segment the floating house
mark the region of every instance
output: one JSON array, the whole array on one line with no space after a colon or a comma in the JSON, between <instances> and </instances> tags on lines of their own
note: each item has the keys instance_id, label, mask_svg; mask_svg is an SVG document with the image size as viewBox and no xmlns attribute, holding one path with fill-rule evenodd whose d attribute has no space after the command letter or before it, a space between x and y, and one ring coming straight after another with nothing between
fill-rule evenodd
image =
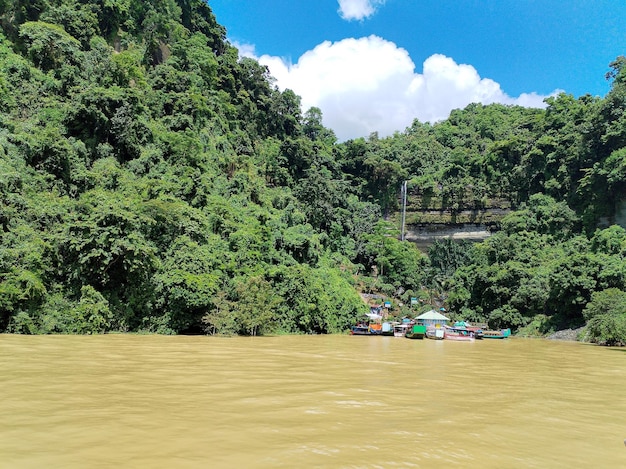
<instances>
[{"instance_id":1,"label":"floating house","mask_svg":"<svg viewBox=\"0 0 626 469\"><path fill-rule=\"evenodd\" d=\"M415 318L417 323L426 326L442 327L446 325L449 320L446 316L434 310L431 310Z\"/></svg>"}]
</instances>

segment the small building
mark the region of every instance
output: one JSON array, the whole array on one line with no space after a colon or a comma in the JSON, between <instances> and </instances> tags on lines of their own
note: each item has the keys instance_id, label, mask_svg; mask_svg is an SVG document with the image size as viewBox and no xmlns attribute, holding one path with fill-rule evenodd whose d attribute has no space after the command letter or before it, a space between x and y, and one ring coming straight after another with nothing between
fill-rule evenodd
<instances>
[{"instance_id":1,"label":"small building","mask_svg":"<svg viewBox=\"0 0 626 469\"><path fill-rule=\"evenodd\" d=\"M418 324L421 324L427 326L444 327L450 319L435 310L431 310L415 318Z\"/></svg>"}]
</instances>

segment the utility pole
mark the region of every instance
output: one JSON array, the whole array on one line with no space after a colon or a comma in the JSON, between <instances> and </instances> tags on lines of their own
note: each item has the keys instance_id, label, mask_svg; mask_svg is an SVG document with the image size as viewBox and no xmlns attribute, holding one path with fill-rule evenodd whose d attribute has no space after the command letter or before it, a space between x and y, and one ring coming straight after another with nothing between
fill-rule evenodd
<instances>
[{"instance_id":1,"label":"utility pole","mask_svg":"<svg viewBox=\"0 0 626 469\"><path fill-rule=\"evenodd\" d=\"M406 214L407 192L407 180L403 181L401 193L402 193L402 216L401 237L401 241L405 241L405 228Z\"/></svg>"}]
</instances>

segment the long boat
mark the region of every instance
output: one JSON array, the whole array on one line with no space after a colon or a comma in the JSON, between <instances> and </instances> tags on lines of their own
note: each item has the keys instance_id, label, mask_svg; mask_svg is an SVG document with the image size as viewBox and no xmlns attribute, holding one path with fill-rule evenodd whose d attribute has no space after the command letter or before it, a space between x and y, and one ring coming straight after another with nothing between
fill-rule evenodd
<instances>
[{"instance_id":1,"label":"long boat","mask_svg":"<svg viewBox=\"0 0 626 469\"><path fill-rule=\"evenodd\" d=\"M369 327L369 325L356 325L351 327L350 334L353 335L371 335Z\"/></svg>"},{"instance_id":2,"label":"long boat","mask_svg":"<svg viewBox=\"0 0 626 469\"><path fill-rule=\"evenodd\" d=\"M461 341L474 342L475 338L473 333L466 330L461 329L457 329L450 327L445 327L444 332L444 339L447 340Z\"/></svg>"},{"instance_id":3,"label":"long boat","mask_svg":"<svg viewBox=\"0 0 626 469\"><path fill-rule=\"evenodd\" d=\"M483 338L483 332L486 326L476 325L471 324L465 321L456 321L452 327L456 329L466 330L473 334L475 339L479 340Z\"/></svg>"},{"instance_id":4,"label":"long boat","mask_svg":"<svg viewBox=\"0 0 626 469\"><path fill-rule=\"evenodd\" d=\"M382 335L382 324L378 323L359 323L351 327L350 334L353 335Z\"/></svg>"},{"instance_id":5,"label":"long boat","mask_svg":"<svg viewBox=\"0 0 626 469\"><path fill-rule=\"evenodd\" d=\"M511 331L508 327L507 329L495 330L483 330L483 338L486 339L503 339L508 337L511 335Z\"/></svg>"}]
</instances>

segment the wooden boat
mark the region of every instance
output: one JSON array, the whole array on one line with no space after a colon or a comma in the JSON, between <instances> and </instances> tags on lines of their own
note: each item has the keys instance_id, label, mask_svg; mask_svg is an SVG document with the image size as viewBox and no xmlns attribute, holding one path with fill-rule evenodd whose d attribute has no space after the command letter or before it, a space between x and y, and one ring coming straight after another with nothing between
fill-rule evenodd
<instances>
[{"instance_id":1,"label":"wooden boat","mask_svg":"<svg viewBox=\"0 0 626 469\"><path fill-rule=\"evenodd\" d=\"M352 327L350 333L352 335L382 335L382 324L375 324L359 323Z\"/></svg>"},{"instance_id":2,"label":"wooden boat","mask_svg":"<svg viewBox=\"0 0 626 469\"><path fill-rule=\"evenodd\" d=\"M417 324L413 324L408 330L405 335L407 338L412 339L422 339L425 337L426 333L426 327L423 325Z\"/></svg>"},{"instance_id":3,"label":"wooden boat","mask_svg":"<svg viewBox=\"0 0 626 469\"><path fill-rule=\"evenodd\" d=\"M369 328L369 325L365 325L357 324L357 325L351 327L350 334L353 335L371 335Z\"/></svg>"},{"instance_id":4,"label":"wooden boat","mask_svg":"<svg viewBox=\"0 0 626 469\"><path fill-rule=\"evenodd\" d=\"M351 327L350 334L353 335L382 335L384 330L382 320L381 322L382 317L378 314L371 312L358 319L355 325ZM391 330L390 323L386 323L386 329Z\"/></svg>"},{"instance_id":5,"label":"wooden boat","mask_svg":"<svg viewBox=\"0 0 626 469\"><path fill-rule=\"evenodd\" d=\"M495 330L484 330L483 333L483 338L486 339L503 339L509 337L511 333L511 331L508 327L507 329Z\"/></svg>"},{"instance_id":6,"label":"wooden boat","mask_svg":"<svg viewBox=\"0 0 626 469\"><path fill-rule=\"evenodd\" d=\"M456 329L466 330L474 334L474 338L478 340L483 339L483 332L486 326L477 325L473 325L465 321L456 321L452 327Z\"/></svg>"},{"instance_id":7,"label":"wooden boat","mask_svg":"<svg viewBox=\"0 0 626 469\"><path fill-rule=\"evenodd\" d=\"M473 342L475 339L473 332L471 332L465 329L455 328L446 326L444 330L444 338L447 340L462 341Z\"/></svg>"},{"instance_id":8,"label":"wooden boat","mask_svg":"<svg viewBox=\"0 0 626 469\"><path fill-rule=\"evenodd\" d=\"M412 325L411 323L398 323L394 325L394 329L393 333L394 337L406 337L407 332L409 331Z\"/></svg>"},{"instance_id":9,"label":"wooden boat","mask_svg":"<svg viewBox=\"0 0 626 469\"><path fill-rule=\"evenodd\" d=\"M426 329L426 337L430 339L439 340L443 340L444 338L444 329L440 327L430 326L429 325Z\"/></svg>"}]
</instances>

